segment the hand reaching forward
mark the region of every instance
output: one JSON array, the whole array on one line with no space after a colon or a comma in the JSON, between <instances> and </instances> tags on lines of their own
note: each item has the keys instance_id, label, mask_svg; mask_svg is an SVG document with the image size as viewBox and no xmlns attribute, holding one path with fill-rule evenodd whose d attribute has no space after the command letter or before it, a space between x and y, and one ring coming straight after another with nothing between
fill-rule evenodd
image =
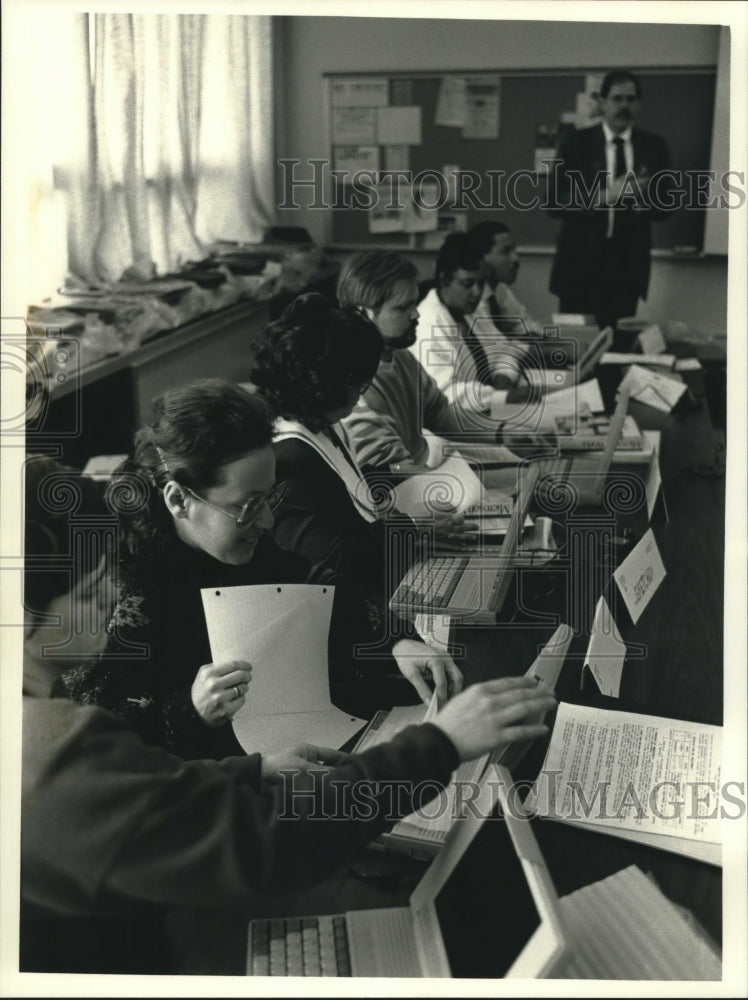
<instances>
[{"instance_id":1,"label":"hand reaching forward","mask_svg":"<svg viewBox=\"0 0 748 1000\"><path fill-rule=\"evenodd\" d=\"M446 703L433 721L454 743L461 761L471 760L504 744L532 739L547 732L549 728L539 721L545 712L556 707L556 700L546 687L536 685L534 680L523 677L508 677L473 685Z\"/></svg>"},{"instance_id":2,"label":"hand reaching forward","mask_svg":"<svg viewBox=\"0 0 748 1000\"><path fill-rule=\"evenodd\" d=\"M451 694L455 694L462 690L463 682L462 673L449 655L436 649L421 641L410 639L402 639L393 648L393 655L402 674L414 687L424 703L428 705L432 696L432 691L426 679L432 680L436 691L439 704L445 702Z\"/></svg>"},{"instance_id":3,"label":"hand reaching forward","mask_svg":"<svg viewBox=\"0 0 748 1000\"><path fill-rule=\"evenodd\" d=\"M261 764L262 779L273 783L282 780L282 771L299 771L303 772L313 769L333 767L343 763L350 758L350 755L335 749L303 743L286 750L263 756Z\"/></svg>"},{"instance_id":4,"label":"hand reaching forward","mask_svg":"<svg viewBox=\"0 0 748 1000\"><path fill-rule=\"evenodd\" d=\"M207 664L200 667L191 688L191 698L196 711L207 725L216 727L231 719L244 704L252 673L251 665L245 661L233 660L217 664Z\"/></svg>"}]
</instances>

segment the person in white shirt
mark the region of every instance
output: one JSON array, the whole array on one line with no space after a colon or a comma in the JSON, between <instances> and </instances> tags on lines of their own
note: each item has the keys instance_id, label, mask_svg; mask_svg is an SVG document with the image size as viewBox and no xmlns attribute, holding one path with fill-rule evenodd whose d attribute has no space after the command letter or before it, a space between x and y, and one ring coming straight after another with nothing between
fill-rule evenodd
<instances>
[{"instance_id":1,"label":"person in white shirt","mask_svg":"<svg viewBox=\"0 0 748 1000\"><path fill-rule=\"evenodd\" d=\"M419 315L416 342L410 349L427 372L451 402L469 412L488 412L491 402L503 402L507 400L506 392L516 384L525 349L523 344L513 344L510 338L496 329L485 314L474 319L484 295L484 264L469 234L454 233L449 235L438 252L436 264L436 284L417 307Z\"/></svg>"}]
</instances>

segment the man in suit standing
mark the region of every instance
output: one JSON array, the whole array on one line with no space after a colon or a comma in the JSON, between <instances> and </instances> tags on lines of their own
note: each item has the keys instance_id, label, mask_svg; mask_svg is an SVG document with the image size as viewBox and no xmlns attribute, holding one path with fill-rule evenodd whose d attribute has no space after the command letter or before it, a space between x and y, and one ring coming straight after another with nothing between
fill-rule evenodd
<instances>
[{"instance_id":1,"label":"man in suit standing","mask_svg":"<svg viewBox=\"0 0 748 1000\"><path fill-rule=\"evenodd\" d=\"M670 165L668 146L663 138L633 126L642 95L638 79L628 71L610 71L602 82L599 100L602 123L564 135L555 158L561 161L551 173L549 214L562 220L551 276L550 290L559 297L560 312L593 314L601 328L636 313L638 300L646 298L650 273L651 221L666 217L663 177L656 176Z\"/></svg>"}]
</instances>

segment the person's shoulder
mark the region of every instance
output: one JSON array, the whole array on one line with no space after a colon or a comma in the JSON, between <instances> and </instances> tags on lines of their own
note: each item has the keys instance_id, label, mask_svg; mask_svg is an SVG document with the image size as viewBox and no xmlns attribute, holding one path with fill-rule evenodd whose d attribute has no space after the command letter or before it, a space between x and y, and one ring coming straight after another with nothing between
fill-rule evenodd
<instances>
[{"instance_id":1,"label":"person's shoulder","mask_svg":"<svg viewBox=\"0 0 748 1000\"><path fill-rule=\"evenodd\" d=\"M643 146L648 146L651 148L667 149L667 142L665 138L659 134L642 129L635 125L632 130L632 141Z\"/></svg>"},{"instance_id":2,"label":"person's shoulder","mask_svg":"<svg viewBox=\"0 0 748 1000\"><path fill-rule=\"evenodd\" d=\"M273 443L276 460L276 479L280 481L291 478L306 478L310 475L317 475L328 468L327 464L314 447L300 438L291 437Z\"/></svg>"},{"instance_id":3,"label":"person's shoulder","mask_svg":"<svg viewBox=\"0 0 748 1000\"><path fill-rule=\"evenodd\" d=\"M84 753L91 753L95 747L108 746L110 741L119 741L140 743L140 739L132 728L123 720L112 712L95 705L80 705L66 698L39 698L23 697L23 743L24 781L43 775L46 768L65 756L75 756L76 747Z\"/></svg>"},{"instance_id":4,"label":"person's shoulder","mask_svg":"<svg viewBox=\"0 0 748 1000\"><path fill-rule=\"evenodd\" d=\"M580 147L585 148L600 142L603 137L603 131L601 123L597 123L580 129L574 128L570 128L563 131L559 143L560 148Z\"/></svg>"}]
</instances>

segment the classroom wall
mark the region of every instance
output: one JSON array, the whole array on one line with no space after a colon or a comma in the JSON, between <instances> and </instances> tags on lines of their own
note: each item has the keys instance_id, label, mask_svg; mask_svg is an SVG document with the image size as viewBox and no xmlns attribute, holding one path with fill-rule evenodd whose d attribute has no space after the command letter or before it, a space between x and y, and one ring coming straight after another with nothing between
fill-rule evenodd
<instances>
[{"instance_id":1,"label":"classroom wall","mask_svg":"<svg viewBox=\"0 0 748 1000\"><path fill-rule=\"evenodd\" d=\"M328 156L323 73L331 72L490 69L600 68L613 61L631 66L713 66L718 60L720 28L716 25L666 25L412 19L296 16L276 18L283 64L278 78L282 93L277 131L278 155L303 161ZM694 324L713 330L726 328L727 267L725 259L683 263L654 259L649 302L640 308L640 314L693 319ZM517 288L532 312L542 320L557 303L547 290L551 256L543 255L527 258ZM304 226L320 244L326 243L325 211L300 208L279 213L282 224ZM700 277L694 282L694 267Z\"/></svg>"}]
</instances>

